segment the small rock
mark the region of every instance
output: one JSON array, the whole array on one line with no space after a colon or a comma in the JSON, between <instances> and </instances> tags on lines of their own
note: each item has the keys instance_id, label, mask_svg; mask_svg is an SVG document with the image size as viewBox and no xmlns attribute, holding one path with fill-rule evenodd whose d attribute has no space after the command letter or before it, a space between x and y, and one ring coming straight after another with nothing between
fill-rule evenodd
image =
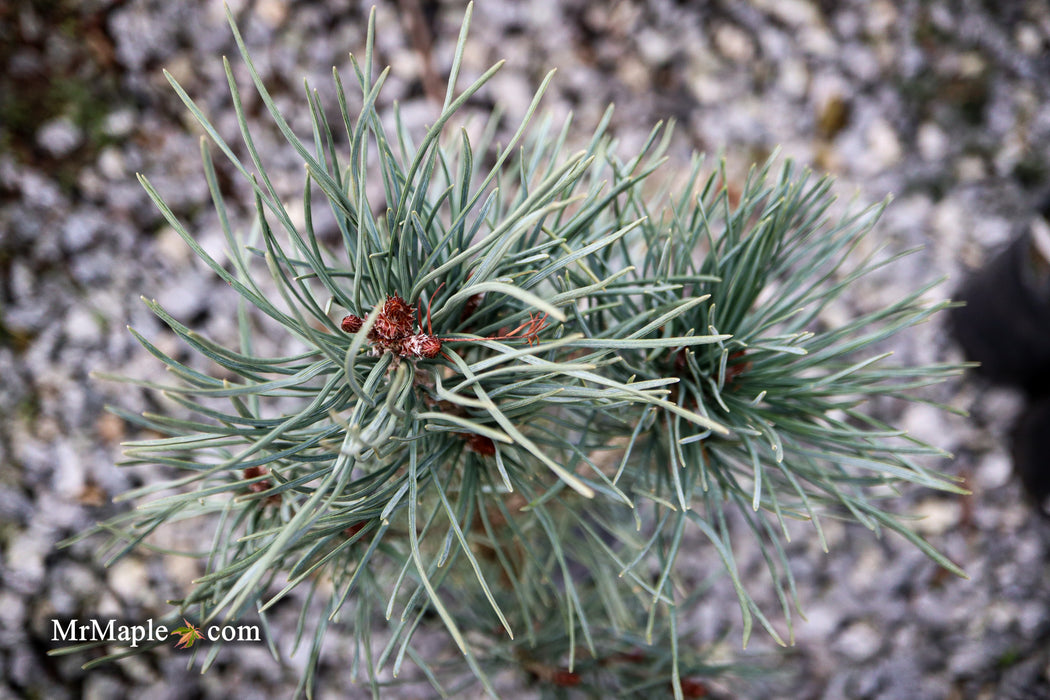
<instances>
[{"instance_id":1,"label":"small rock","mask_svg":"<svg viewBox=\"0 0 1050 700\"><path fill-rule=\"evenodd\" d=\"M882 118L877 118L869 127L866 135L868 144L876 169L884 169L893 166L901 159L902 150L898 136L889 122Z\"/></svg>"},{"instance_id":2,"label":"small rock","mask_svg":"<svg viewBox=\"0 0 1050 700\"><path fill-rule=\"evenodd\" d=\"M831 32L821 25L810 25L800 29L798 37L798 45L806 54L823 59L830 59L841 51L841 46L835 39Z\"/></svg>"},{"instance_id":3,"label":"small rock","mask_svg":"<svg viewBox=\"0 0 1050 700\"><path fill-rule=\"evenodd\" d=\"M168 580L183 586L190 587L193 581L202 575L201 565L198 560L183 556L170 556L164 558L164 567Z\"/></svg>"},{"instance_id":4,"label":"small rock","mask_svg":"<svg viewBox=\"0 0 1050 700\"><path fill-rule=\"evenodd\" d=\"M961 77L968 78L972 78L977 77L984 73L988 68L986 60L981 54L975 51L971 51L959 55L955 67Z\"/></svg>"},{"instance_id":5,"label":"small rock","mask_svg":"<svg viewBox=\"0 0 1050 700\"><path fill-rule=\"evenodd\" d=\"M101 618L106 617L119 617L127 612L122 602L118 601L114 595L108 591L101 594L93 612Z\"/></svg>"},{"instance_id":6,"label":"small rock","mask_svg":"<svg viewBox=\"0 0 1050 700\"><path fill-rule=\"evenodd\" d=\"M803 0L755 0L754 4L789 26L798 27L808 26L819 24L822 20L817 6Z\"/></svg>"},{"instance_id":7,"label":"small rock","mask_svg":"<svg viewBox=\"0 0 1050 700\"><path fill-rule=\"evenodd\" d=\"M935 536L940 535L958 525L961 514L961 505L958 500L949 500L939 497L925 499L912 508L912 514L919 519L915 522L915 529L922 534L928 536Z\"/></svg>"},{"instance_id":8,"label":"small rock","mask_svg":"<svg viewBox=\"0 0 1050 700\"><path fill-rule=\"evenodd\" d=\"M9 288L16 302L28 300L34 292L36 284L35 278L29 267L21 261L16 258L12 263L9 269L9 275L8 280Z\"/></svg>"},{"instance_id":9,"label":"small rock","mask_svg":"<svg viewBox=\"0 0 1050 700\"><path fill-rule=\"evenodd\" d=\"M935 444L942 448L948 448L944 440L944 436L953 434L947 425L946 413L937 407L926 404L917 403L911 405L901 419L901 426L907 433L909 437L917 439L929 444Z\"/></svg>"},{"instance_id":10,"label":"small rock","mask_svg":"<svg viewBox=\"0 0 1050 700\"><path fill-rule=\"evenodd\" d=\"M779 65L778 78L780 89L793 98L799 99L804 97L808 87L810 78L809 71L804 61L792 59L786 59Z\"/></svg>"},{"instance_id":11,"label":"small rock","mask_svg":"<svg viewBox=\"0 0 1050 700\"><path fill-rule=\"evenodd\" d=\"M933 122L925 122L920 126L916 137L919 154L924 159L930 161L939 161L945 157L950 147L950 141L946 133Z\"/></svg>"},{"instance_id":12,"label":"small rock","mask_svg":"<svg viewBox=\"0 0 1050 700\"><path fill-rule=\"evenodd\" d=\"M127 176L124 158L119 148L115 146L109 146L102 150L99 156L97 163L99 172L106 178L110 180L118 180L123 179Z\"/></svg>"},{"instance_id":13,"label":"small rock","mask_svg":"<svg viewBox=\"0 0 1050 700\"><path fill-rule=\"evenodd\" d=\"M834 606L826 604L818 603L811 605L807 605L805 611L806 620L804 624L804 633L809 638L825 640L831 637L842 621L842 613Z\"/></svg>"},{"instance_id":14,"label":"small rock","mask_svg":"<svg viewBox=\"0 0 1050 700\"><path fill-rule=\"evenodd\" d=\"M83 690L85 700L106 700L110 698L119 697L126 694L128 688L119 682L114 677L97 672L88 674L85 676L85 684Z\"/></svg>"},{"instance_id":15,"label":"small rock","mask_svg":"<svg viewBox=\"0 0 1050 700\"><path fill-rule=\"evenodd\" d=\"M287 18L288 12L288 4L277 0L261 0L256 7L254 11L255 15L272 28L277 28L281 26Z\"/></svg>"},{"instance_id":16,"label":"small rock","mask_svg":"<svg viewBox=\"0 0 1050 700\"><path fill-rule=\"evenodd\" d=\"M26 616L25 603L22 597L11 591L0 592L0 626L5 630L15 630L23 628L26 622Z\"/></svg>"},{"instance_id":17,"label":"small rock","mask_svg":"<svg viewBox=\"0 0 1050 700\"><path fill-rule=\"evenodd\" d=\"M126 431L126 423L122 418L108 411L105 411L99 415L96 425L96 431L100 438L106 443L114 446L124 439Z\"/></svg>"},{"instance_id":18,"label":"small rock","mask_svg":"<svg viewBox=\"0 0 1050 700\"><path fill-rule=\"evenodd\" d=\"M55 182L34 170L25 170L18 179L18 188L21 192L24 202L28 205L43 210L59 210L68 206L62 194L61 190Z\"/></svg>"},{"instance_id":19,"label":"small rock","mask_svg":"<svg viewBox=\"0 0 1050 700\"><path fill-rule=\"evenodd\" d=\"M40 513L46 513L46 524L48 529L39 536L39 540L44 547L44 553L48 554L55 550L55 544L59 539L58 533L65 532L75 532L83 528L84 524L82 513L76 502L79 493L72 494L71 499L50 491L38 497L37 504Z\"/></svg>"},{"instance_id":20,"label":"small rock","mask_svg":"<svg viewBox=\"0 0 1050 700\"><path fill-rule=\"evenodd\" d=\"M20 489L6 487L0 489L0 521L10 524L25 524L33 512L32 504L26 495L22 493ZM5 463L9 463L4 449L0 445L0 457Z\"/></svg>"},{"instance_id":21,"label":"small rock","mask_svg":"<svg viewBox=\"0 0 1050 700\"><path fill-rule=\"evenodd\" d=\"M1018 617L1019 612L1017 603L1013 601L997 600L989 604L985 610L986 629L995 632L1001 633L1007 631ZM1001 578L1005 584L1015 579L1016 574L1011 572Z\"/></svg>"},{"instance_id":22,"label":"small rock","mask_svg":"<svg viewBox=\"0 0 1050 700\"><path fill-rule=\"evenodd\" d=\"M199 74L196 63L193 56L187 52L182 52L177 54L168 60L166 67L168 73L174 81L185 89L188 89ZM163 80L164 85L167 85L167 80Z\"/></svg>"},{"instance_id":23,"label":"small rock","mask_svg":"<svg viewBox=\"0 0 1050 700\"><path fill-rule=\"evenodd\" d=\"M533 96L533 87L529 79L520 71L503 70L493 77L491 84L500 104L513 119L519 118L526 113Z\"/></svg>"},{"instance_id":24,"label":"small rock","mask_svg":"<svg viewBox=\"0 0 1050 700\"><path fill-rule=\"evenodd\" d=\"M9 679L24 687L39 687L41 683L41 672L28 645L12 649L8 658L8 667L5 674L5 680Z\"/></svg>"},{"instance_id":25,"label":"small rock","mask_svg":"<svg viewBox=\"0 0 1050 700\"><path fill-rule=\"evenodd\" d=\"M847 40L856 38L860 31L861 23L861 18L857 12L846 8L839 8L831 18L831 23L833 28L840 37Z\"/></svg>"},{"instance_id":26,"label":"small rock","mask_svg":"<svg viewBox=\"0 0 1050 700\"><path fill-rule=\"evenodd\" d=\"M676 51L676 42L671 40L667 34L652 28L641 28L637 34L636 39L639 53L650 66L659 66L668 62L672 59Z\"/></svg>"},{"instance_id":27,"label":"small rock","mask_svg":"<svg viewBox=\"0 0 1050 700\"><path fill-rule=\"evenodd\" d=\"M80 304L75 304L69 308L63 325L67 342L82 346L91 346L101 341L101 330L99 321L93 312Z\"/></svg>"},{"instance_id":28,"label":"small rock","mask_svg":"<svg viewBox=\"0 0 1050 700\"><path fill-rule=\"evenodd\" d=\"M737 63L746 63L755 57L755 44L744 30L734 24L721 24L715 31L714 39L716 48L720 51L721 55Z\"/></svg>"},{"instance_id":29,"label":"small rock","mask_svg":"<svg viewBox=\"0 0 1050 700\"><path fill-rule=\"evenodd\" d=\"M1017 617L1018 624L1024 637L1031 639L1036 638L1039 632L1045 628L1047 622L1048 612L1047 607L1043 601L1031 601L1022 604Z\"/></svg>"},{"instance_id":30,"label":"small rock","mask_svg":"<svg viewBox=\"0 0 1050 700\"><path fill-rule=\"evenodd\" d=\"M880 78L881 68L877 52L861 45L847 50L841 60L846 71L854 80L863 83L876 83Z\"/></svg>"},{"instance_id":31,"label":"small rock","mask_svg":"<svg viewBox=\"0 0 1050 700\"><path fill-rule=\"evenodd\" d=\"M845 656L853 662L863 662L875 657L882 645L882 637L878 630L867 622L855 622L848 627L838 636L833 645L835 651Z\"/></svg>"},{"instance_id":32,"label":"small rock","mask_svg":"<svg viewBox=\"0 0 1050 700\"><path fill-rule=\"evenodd\" d=\"M100 288L112 282L115 276L120 274L113 264L114 254L111 249L103 249L97 247L74 256L70 262L69 269L72 279L87 288ZM109 308L115 309L120 307L103 307L95 307L103 309Z\"/></svg>"},{"instance_id":33,"label":"small rock","mask_svg":"<svg viewBox=\"0 0 1050 700\"><path fill-rule=\"evenodd\" d=\"M1030 23L1026 22L1021 22L1017 27L1015 31L1015 40L1018 47L1025 54L1031 56L1038 56L1042 54L1046 51L1046 47L1038 29Z\"/></svg>"},{"instance_id":34,"label":"small rock","mask_svg":"<svg viewBox=\"0 0 1050 700\"><path fill-rule=\"evenodd\" d=\"M155 299L165 311L182 322L187 322L211 307L212 302L208 295L192 295L184 293L186 289L207 289L212 286L212 279L198 270L182 270L183 274L172 275L168 286L162 290L158 290Z\"/></svg>"},{"instance_id":35,"label":"small rock","mask_svg":"<svg viewBox=\"0 0 1050 700\"><path fill-rule=\"evenodd\" d=\"M44 576L44 556L50 550L41 532L33 527L14 536L9 542L6 554L5 586L16 582L21 590L32 590L39 586Z\"/></svg>"},{"instance_id":36,"label":"small rock","mask_svg":"<svg viewBox=\"0 0 1050 700\"><path fill-rule=\"evenodd\" d=\"M122 139L128 137L134 129L136 121L136 112L130 109L120 109L110 112L105 118L103 124L103 132L108 136L117 139Z\"/></svg>"},{"instance_id":37,"label":"small rock","mask_svg":"<svg viewBox=\"0 0 1050 700\"><path fill-rule=\"evenodd\" d=\"M715 105L726 99L728 89L724 82L717 76L702 72L691 73L689 84L690 91L701 104Z\"/></svg>"},{"instance_id":38,"label":"small rock","mask_svg":"<svg viewBox=\"0 0 1050 700\"><path fill-rule=\"evenodd\" d=\"M956 175L959 180L964 183L974 183L983 180L987 174L987 169L983 158L979 156L968 156L959 159L956 164Z\"/></svg>"},{"instance_id":39,"label":"small rock","mask_svg":"<svg viewBox=\"0 0 1050 700\"><path fill-rule=\"evenodd\" d=\"M54 447L55 455L53 486L55 493L59 496L71 501L75 500L84 489L84 466L80 458L69 442L62 442Z\"/></svg>"},{"instance_id":40,"label":"small rock","mask_svg":"<svg viewBox=\"0 0 1050 700\"><path fill-rule=\"evenodd\" d=\"M881 549L873 547L866 547L861 551L860 556L855 559L849 579L850 584L853 589L859 591L869 590L873 584L886 569L887 564L885 555Z\"/></svg>"},{"instance_id":41,"label":"small rock","mask_svg":"<svg viewBox=\"0 0 1050 700\"><path fill-rule=\"evenodd\" d=\"M714 42L718 50L727 58L736 63L745 63L752 60L754 56L754 45L750 36L740 28L730 24L723 24L715 30Z\"/></svg>"},{"instance_id":42,"label":"small rock","mask_svg":"<svg viewBox=\"0 0 1050 700\"><path fill-rule=\"evenodd\" d=\"M185 242L175 229L169 226L164 228L156 235L155 244L159 258L166 261L173 266L180 267L187 264L194 256L193 251Z\"/></svg>"},{"instance_id":43,"label":"small rock","mask_svg":"<svg viewBox=\"0 0 1050 700\"><path fill-rule=\"evenodd\" d=\"M36 136L38 145L52 157L59 158L69 155L83 142L83 132L69 117L59 117L43 124L38 130Z\"/></svg>"},{"instance_id":44,"label":"small rock","mask_svg":"<svg viewBox=\"0 0 1050 700\"><path fill-rule=\"evenodd\" d=\"M975 484L983 491L994 489L1005 485L1009 481L1012 471L1010 461L1005 452L999 451L992 451L985 454L979 464L975 474Z\"/></svg>"},{"instance_id":45,"label":"small rock","mask_svg":"<svg viewBox=\"0 0 1050 700\"><path fill-rule=\"evenodd\" d=\"M877 0L868 5L868 13L866 17L866 28L869 33L874 36L884 35L890 32L897 21L898 17L898 11L894 3L887 0Z\"/></svg>"},{"instance_id":46,"label":"small rock","mask_svg":"<svg viewBox=\"0 0 1050 700\"><path fill-rule=\"evenodd\" d=\"M100 232L105 225L105 221L100 213L95 210L76 211L67 218L62 229L62 236L63 246L66 251L72 253L80 252L95 242Z\"/></svg>"},{"instance_id":47,"label":"small rock","mask_svg":"<svg viewBox=\"0 0 1050 700\"><path fill-rule=\"evenodd\" d=\"M112 589L126 601L133 602L141 602L149 598L149 578L147 566L137 558L128 556L122 559L112 566L109 571L109 582Z\"/></svg>"}]
</instances>

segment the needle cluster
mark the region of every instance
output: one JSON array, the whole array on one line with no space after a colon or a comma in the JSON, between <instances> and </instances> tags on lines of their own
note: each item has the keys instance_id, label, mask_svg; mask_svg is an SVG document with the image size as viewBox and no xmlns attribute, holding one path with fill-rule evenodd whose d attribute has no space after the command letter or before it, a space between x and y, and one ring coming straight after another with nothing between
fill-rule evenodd
<instances>
[{"instance_id":1,"label":"needle cluster","mask_svg":"<svg viewBox=\"0 0 1050 700\"><path fill-rule=\"evenodd\" d=\"M149 433L126 447L127 465L172 476L126 495L139 506L82 536L104 536L107 563L145 545L159 527L193 527L210 535L186 555L199 560L202 574L172 607L170 619L259 618L277 655L310 645L300 690L310 695L327 629L336 625L354 637L350 673L378 694L409 663L433 692L452 697L471 681L496 696L492 675L510 667L543 686L621 697L657 690L698 698L711 678L740 669L712 664L679 617L704 594L682 546L694 534L706 539L739 597L746 640L755 619L778 640L783 636L737 573L735 530L753 533L765 558L789 633L795 590L784 549L789 519L811 523L818 538L824 515L902 533L944 567L959 571L887 508L887 492L904 484L959 491L922 461L944 454L869 416L864 407L871 396L913 399L915 389L953 374L954 366L898 367L869 348L944 307L923 302L923 290L836 328L824 322L822 311L851 285L887 261L853 254L882 207L832 218L830 181L772 159L740 182L698 157L690 174L670 173L665 185L643 188L664 165L670 132L657 126L636 154L623 157L604 117L582 151L567 152L573 127L535 116L548 76L506 146L496 145L497 118L473 137L455 128L460 110L499 68L497 64L464 89L456 87L471 13L468 9L439 118L422 136L376 106L387 72L373 67L373 23L362 62L350 57L361 99L353 110L338 72L334 72L337 116L308 88L309 137L297 136L270 96L231 20L253 87L306 173L299 219L268 177L231 69L226 66L244 147L228 144L194 101L169 75L169 80L210 139L201 143L204 172L228 247L224 259L206 252L145 178L141 182L175 231L241 297L240 342L232 348L197 334L154 302L146 303L213 371L194 370L135 334L176 380L166 384L107 376L161 392L193 418L112 410ZM211 154L217 150L253 189L256 226L249 240L232 226ZM458 651L455 664L426 656L416 632L442 625ZM284 600L302 606L294 635L269 628L273 607ZM296 342L299 351L274 358L255 350L262 321L267 334ZM319 198L338 240L325 245L314 229Z\"/></svg>"}]
</instances>

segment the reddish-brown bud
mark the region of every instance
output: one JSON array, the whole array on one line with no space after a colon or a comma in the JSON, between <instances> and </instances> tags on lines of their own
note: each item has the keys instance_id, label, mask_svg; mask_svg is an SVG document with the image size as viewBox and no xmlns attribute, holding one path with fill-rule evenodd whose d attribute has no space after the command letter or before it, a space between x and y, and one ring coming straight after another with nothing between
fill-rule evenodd
<instances>
[{"instance_id":1,"label":"reddish-brown bud","mask_svg":"<svg viewBox=\"0 0 1050 700\"><path fill-rule=\"evenodd\" d=\"M478 434L469 434L467 441L467 447L472 451L483 456L493 456L496 452L495 444L492 439L486 436Z\"/></svg>"},{"instance_id":2,"label":"reddish-brown bud","mask_svg":"<svg viewBox=\"0 0 1050 700\"><path fill-rule=\"evenodd\" d=\"M412 334L415 316L415 309L407 304L398 294L388 296L378 315L372 331L380 340L398 340Z\"/></svg>"},{"instance_id":3,"label":"reddish-brown bud","mask_svg":"<svg viewBox=\"0 0 1050 700\"><path fill-rule=\"evenodd\" d=\"M344 332L353 334L358 332L361 328L363 324L363 320L357 316L352 314L344 317L341 323L341 328Z\"/></svg>"}]
</instances>

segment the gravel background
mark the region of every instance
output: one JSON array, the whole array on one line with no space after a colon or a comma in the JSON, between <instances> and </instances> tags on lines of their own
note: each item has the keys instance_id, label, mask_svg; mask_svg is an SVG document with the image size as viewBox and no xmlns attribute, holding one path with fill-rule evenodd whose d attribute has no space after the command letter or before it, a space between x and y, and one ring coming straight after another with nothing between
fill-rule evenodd
<instances>
[{"instance_id":1,"label":"gravel background","mask_svg":"<svg viewBox=\"0 0 1050 700\"><path fill-rule=\"evenodd\" d=\"M87 377L96 370L156 376L159 366L124 329L128 323L166 349L176 346L138 299L154 296L180 320L218 339L233 336L234 294L200 265L152 206L133 174L144 172L205 246L222 246L199 164L199 132L159 71L168 69L231 139L236 128L219 56L237 54L218 0L0 3L0 547L0 697L227 697L285 697L293 690L302 658L278 666L261 650L240 648L201 678L176 654L149 656L84 674L77 659L47 657L52 616L150 617L196 573L181 561L136 555L107 570L94 563L90 546L57 551L54 543L120 510L110 499L145 477L112 467L132 429L101 409L108 402L140 411L156 405L153 396ZM725 155L738 170L781 145L785 154L837 176L837 193L871 202L895 195L876 236L893 249L927 246L875 285L859 286L849 304L864 309L910 289L918 280L950 274L956 280L1028 223L1035 201L1050 185L1050 12L1047 2L722 0L591 3L575 0L523 3L480 1L476 9L464 80L504 57L509 62L477 105L497 99L519 115L548 68L559 69L545 105L559 115L573 109L581 137L614 101L613 130L630 148L661 118L678 121L673 156L685 163L691 148ZM808 622L796 624L796 645L783 656L783 675L724 687L728 697L805 698L1050 698L1050 528L1024 505L1011 475L1006 438L1020 399L969 379L937 388L931 395L972 413L968 420L916 406L897 418L904 427L956 454L934 467L965 476L974 494L967 498L909 491L904 504L926 517L917 527L971 575L968 581L947 576L896 537L876 540L859 527L828 527L833 552L825 556L808 533L790 545ZM308 1L230 1L258 65L284 107L299 108L304 75L328 99L332 64L349 77L348 50L361 50L368 4ZM464 5L407 0L378 7L377 61L395 67L383 99L398 99L410 124L432 119ZM739 622L727 580L694 614L704 643L728 629L739 640ZM939 325L930 324L896 341L895 349L907 362L959 358ZM267 164L294 196L301 186L302 167L286 149L266 149L276 135L250 98ZM326 648L320 697L356 697L362 691L348 683L344 644L333 636ZM501 678L509 697L530 696L525 679ZM748 651L762 655L774 645L757 633Z\"/></svg>"}]
</instances>

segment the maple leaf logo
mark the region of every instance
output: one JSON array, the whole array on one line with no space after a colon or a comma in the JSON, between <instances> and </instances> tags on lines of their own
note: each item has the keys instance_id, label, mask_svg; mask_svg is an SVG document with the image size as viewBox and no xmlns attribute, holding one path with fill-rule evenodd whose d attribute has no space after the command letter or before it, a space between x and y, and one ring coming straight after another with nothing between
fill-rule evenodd
<instances>
[{"instance_id":1,"label":"maple leaf logo","mask_svg":"<svg viewBox=\"0 0 1050 700\"><path fill-rule=\"evenodd\" d=\"M171 632L171 636L180 635L179 641L176 645L176 648L183 648L187 649L192 647L197 640L203 639L203 636L199 628L190 623L184 617L184 626L176 629Z\"/></svg>"}]
</instances>

